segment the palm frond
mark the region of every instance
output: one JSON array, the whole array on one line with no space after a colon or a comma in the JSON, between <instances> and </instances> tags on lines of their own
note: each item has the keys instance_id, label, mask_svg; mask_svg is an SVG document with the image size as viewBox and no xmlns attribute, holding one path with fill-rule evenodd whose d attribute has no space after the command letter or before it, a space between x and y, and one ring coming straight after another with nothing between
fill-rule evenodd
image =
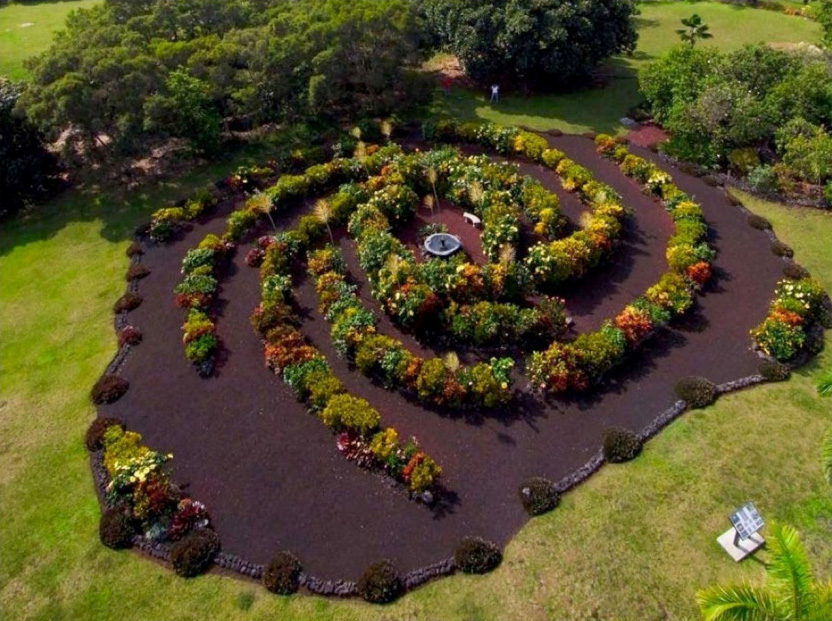
<instances>
[{"instance_id":1,"label":"palm frond","mask_svg":"<svg viewBox=\"0 0 832 621\"><path fill-rule=\"evenodd\" d=\"M823 397L827 397L832 396L832 371L828 371L822 375L818 381L817 386L817 391L819 395Z\"/></svg>"},{"instance_id":2,"label":"palm frond","mask_svg":"<svg viewBox=\"0 0 832 621\"><path fill-rule=\"evenodd\" d=\"M825 477L828 483L832 484L832 430L829 430L824 437L822 442L821 453L822 465Z\"/></svg>"},{"instance_id":3,"label":"palm frond","mask_svg":"<svg viewBox=\"0 0 832 621\"><path fill-rule=\"evenodd\" d=\"M515 261L516 255L516 251L515 247L509 244L504 244L500 246L499 253L499 263L502 265L507 266Z\"/></svg>"},{"instance_id":4,"label":"palm frond","mask_svg":"<svg viewBox=\"0 0 832 621\"><path fill-rule=\"evenodd\" d=\"M778 607L778 603L768 590L752 587L748 585L730 586L716 585L697 592L697 601L704 621L782 621L786 618Z\"/></svg>"},{"instance_id":5,"label":"palm frond","mask_svg":"<svg viewBox=\"0 0 832 621\"><path fill-rule=\"evenodd\" d=\"M455 352L447 352L443 358L443 362L445 367L450 371L455 372L460 368L460 362L458 356Z\"/></svg>"},{"instance_id":6,"label":"palm frond","mask_svg":"<svg viewBox=\"0 0 832 621\"><path fill-rule=\"evenodd\" d=\"M483 200L484 192L482 184L477 181L471 183L468 189L469 198L472 204L476 206L480 204Z\"/></svg>"},{"instance_id":7,"label":"palm frond","mask_svg":"<svg viewBox=\"0 0 832 621\"><path fill-rule=\"evenodd\" d=\"M811 601L812 575L807 555L796 530L789 525L772 524L768 538L768 543L770 551L769 562L766 569L769 588L774 596L783 603L785 608L791 612L790 619L806 619L805 612Z\"/></svg>"},{"instance_id":8,"label":"palm frond","mask_svg":"<svg viewBox=\"0 0 832 621\"><path fill-rule=\"evenodd\" d=\"M318 199L314 205L313 210L313 215L324 224L328 224L332 215L331 209L329 203L323 199Z\"/></svg>"},{"instance_id":9,"label":"palm frond","mask_svg":"<svg viewBox=\"0 0 832 621\"><path fill-rule=\"evenodd\" d=\"M816 582L812 588L810 605L807 611L807 615L806 619L832 619L832 578L824 583Z\"/></svg>"}]
</instances>

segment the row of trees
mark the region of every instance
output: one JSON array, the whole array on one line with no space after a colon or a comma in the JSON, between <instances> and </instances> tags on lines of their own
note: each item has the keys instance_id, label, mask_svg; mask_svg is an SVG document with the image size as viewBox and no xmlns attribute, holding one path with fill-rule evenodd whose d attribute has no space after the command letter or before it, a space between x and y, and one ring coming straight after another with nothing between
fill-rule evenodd
<instances>
[{"instance_id":1,"label":"row of trees","mask_svg":"<svg viewBox=\"0 0 832 621\"><path fill-rule=\"evenodd\" d=\"M32 80L20 103L31 119L53 138L70 125L74 130L70 138L90 148L103 140L128 151L149 135L186 137L199 150L210 152L218 147L224 120L244 127L310 116L350 117L388 113L401 100L412 102L415 95L431 92L412 70L424 56L442 45L458 55L471 77L481 81L497 80L552 85L584 75L606 57L635 48L634 0L500 0L484 3L474 0L228 0L107 0L95 8L74 12L48 52L30 62Z\"/></svg>"}]
</instances>

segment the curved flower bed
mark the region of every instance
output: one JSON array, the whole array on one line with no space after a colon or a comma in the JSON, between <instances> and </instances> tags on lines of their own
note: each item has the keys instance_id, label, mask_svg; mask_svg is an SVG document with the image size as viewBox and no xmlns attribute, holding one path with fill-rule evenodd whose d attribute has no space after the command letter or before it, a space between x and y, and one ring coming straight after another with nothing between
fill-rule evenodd
<instances>
[{"instance_id":1,"label":"curved flower bed","mask_svg":"<svg viewBox=\"0 0 832 621\"><path fill-rule=\"evenodd\" d=\"M425 359L410 353L398 339L376 333L376 320L357 295L355 286L347 282L347 273L339 252L331 246L309 254L309 274L314 278L320 304L320 310L331 324L331 332L336 351L353 361L358 369L368 376L380 377L387 387L395 387L417 397L425 403L450 407L472 406L490 408L506 403L511 398L509 373L515 362L510 358L491 358L488 363L479 363L470 367L460 366L455 356Z\"/></svg>"},{"instance_id":2,"label":"curved flower bed","mask_svg":"<svg viewBox=\"0 0 832 621\"><path fill-rule=\"evenodd\" d=\"M780 362L788 362L794 359L804 350L812 354L816 353L823 344L822 339L815 341L811 338L813 325L819 324L827 328L832 325L832 314L829 307L827 294L815 279L807 277L797 280L783 280L778 283L768 314L764 321L750 331L756 349L765 355Z\"/></svg>"},{"instance_id":3,"label":"curved flower bed","mask_svg":"<svg viewBox=\"0 0 832 621\"><path fill-rule=\"evenodd\" d=\"M332 372L323 354L307 342L298 327L293 305L291 270L298 257L315 238L302 241L296 230L260 241L264 256L260 270L261 288L261 302L252 314L252 324L263 340L266 365L288 385L300 400L305 402L327 427L337 434L337 449L361 467L383 472L406 486L412 496L430 502L441 468L429 455L420 450L414 437L402 443L394 428L380 428L381 416L367 401L352 396Z\"/></svg>"}]
</instances>

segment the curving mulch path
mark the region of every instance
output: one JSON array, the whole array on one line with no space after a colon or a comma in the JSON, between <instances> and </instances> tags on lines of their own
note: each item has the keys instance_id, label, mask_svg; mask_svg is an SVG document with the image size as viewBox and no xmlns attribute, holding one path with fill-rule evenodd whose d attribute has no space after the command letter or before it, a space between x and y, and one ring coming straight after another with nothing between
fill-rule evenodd
<instances>
[{"instance_id":1,"label":"curving mulch path","mask_svg":"<svg viewBox=\"0 0 832 621\"><path fill-rule=\"evenodd\" d=\"M128 357L120 372L132 386L117 403L99 407L100 414L120 417L156 450L174 453L175 478L210 509L225 551L264 564L279 549L294 550L308 572L325 579L356 579L367 564L389 557L403 573L448 557L464 535L479 535L504 545L528 519L517 497L517 487L529 476L545 476L555 481L575 471L597 452L604 427L616 425L642 430L675 401L672 386L682 375L703 375L718 383L755 373L758 359L750 350L749 329L762 320L783 263L770 253L768 236L746 225L746 214L728 203L722 191L671 167L646 150L631 145L632 152L654 160L673 175L675 183L702 204L718 253L715 280L701 297L688 325L659 335L608 379L606 390L582 398L544 402L522 394L509 411L483 415L473 412L453 415L425 410L367 381L335 354L311 284L302 278L295 293L304 309L303 331L327 357L335 373L354 394L366 398L402 436L414 434L443 467L443 482L452 493L433 511L388 488L383 479L354 466L336 452L334 437L298 403L283 382L265 369L261 345L248 320L259 299L257 270L244 265L245 248L238 250L220 291L222 310L217 329L226 350L216 378L200 379L182 353L181 336L182 311L172 304L183 254L208 232L220 232L225 222L221 216L197 227L173 245L148 248L143 260L152 273L139 284L144 303L128 319L142 330L145 339ZM579 330L594 329L657 279L665 269L664 246L672 227L666 212L608 161L595 154L593 142L580 136L549 138L549 142L618 190L635 210L613 262L565 291ZM523 167L561 195L564 211L575 221L580 208L565 195L551 172L524 163ZM381 330L397 330L382 315Z\"/></svg>"}]
</instances>

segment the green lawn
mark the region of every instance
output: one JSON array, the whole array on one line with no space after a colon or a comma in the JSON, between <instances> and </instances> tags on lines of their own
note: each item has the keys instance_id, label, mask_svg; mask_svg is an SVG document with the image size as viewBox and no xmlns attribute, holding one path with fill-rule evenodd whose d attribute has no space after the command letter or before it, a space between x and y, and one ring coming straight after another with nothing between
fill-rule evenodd
<instances>
[{"instance_id":1,"label":"green lawn","mask_svg":"<svg viewBox=\"0 0 832 621\"><path fill-rule=\"evenodd\" d=\"M55 32L63 29L67 15L72 11L79 8L88 8L100 2L100 0L66 0L55 2L43 2L13 3L0 7L0 75L16 80L28 78L28 72L23 66L23 62L26 58L39 54L48 48Z\"/></svg>"},{"instance_id":2,"label":"green lawn","mask_svg":"<svg viewBox=\"0 0 832 621\"><path fill-rule=\"evenodd\" d=\"M590 90L564 95L533 96L509 95L502 97L499 106L489 106L485 91L477 93L455 88L447 99L438 94L434 100L433 112L440 115L451 115L467 120L488 120L503 124L525 126L540 130L556 128L569 133L582 133L588 131L614 133L624 130L618 121L631 107L641 102L635 73L637 69L680 42L675 30L681 27L680 21L695 12L709 25L714 37L705 43L725 51L734 50L748 43L765 42L777 44L790 44L804 41L816 43L821 35L818 23L772 11L758 10L713 2L676 1L640 3L641 14L637 19L639 30L638 46L632 57L617 57L608 62L605 71L611 77L603 90ZM503 84L503 91L510 91L513 85Z\"/></svg>"}]
</instances>

